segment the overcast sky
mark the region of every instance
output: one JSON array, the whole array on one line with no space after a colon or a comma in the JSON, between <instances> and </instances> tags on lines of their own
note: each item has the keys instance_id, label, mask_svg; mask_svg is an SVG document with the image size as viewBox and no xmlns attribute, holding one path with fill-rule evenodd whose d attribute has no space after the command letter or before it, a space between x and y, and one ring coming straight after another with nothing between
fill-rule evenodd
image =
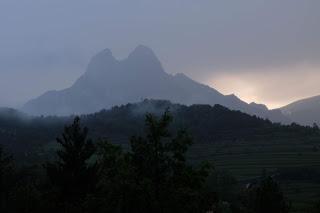
<instances>
[{"instance_id":1,"label":"overcast sky","mask_svg":"<svg viewBox=\"0 0 320 213\"><path fill-rule=\"evenodd\" d=\"M21 0L0 0L0 106L10 106L17 107L29 99L39 95L47 90L67 88L85 71L87 63L94 54L105 48L110 48L118 59L124 58L139 44L147 45L154 50L162 62L166 71L170 73L184 73L198 81L208 84L225 94L233 93L247 102L253 101L267 104L271 108L280 106L301 98L320 94L320 0L162 0Z\"/></svg>"}]
</instances>

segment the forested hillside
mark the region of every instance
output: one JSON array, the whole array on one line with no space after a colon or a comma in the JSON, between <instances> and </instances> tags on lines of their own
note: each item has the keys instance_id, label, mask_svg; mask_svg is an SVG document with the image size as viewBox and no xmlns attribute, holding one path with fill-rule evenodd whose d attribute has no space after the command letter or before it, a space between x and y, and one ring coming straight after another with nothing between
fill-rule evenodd
<instances>
[{"instance_id":1,"label":"forested hillside","mask_svg":"<svg viewBox=\"0 0 320 213\"><path fill-rule=\"evenodd\" d=\"M146 100L140 103L118 106L114 107L110 110L103 110L97 113L80 116L84 124L91 129L91 136L94 138L107 138L116 143L126 144L129 137L144 130L144 115L148 112L157 114L161 114L167 109L173 114L174 118L173 124L171 128L176 129L182 128L190 131L198 143L207 143L211 144L220 141L227 141L234 142L244 140L254 141L262 138L269 140L283 138L287 139L292 138L307 137L311 138L319 134L317 127L304 127L294 124L286 126L271 122L267 120L248 115L239 111L233 111L219 105L212 106L206 105L198 105L186 106L177 104L173 104L167 101ZM65 125L69 123L73 120L74 116L64 117L57 117L53 116L43 117L44 116L36 117L30 116L11 109L2 109L0 112L0 142L9 148L14 148L14 152L29 152L35 148L44 147L49 143L55 140L55 138Z\"/></svg>"},{"instance_id":2,"label":"forested hillside","mask_svg":"<svg viewBox=\"0 0 320 213\"><path fill-rule=\"evenodd\" d=\"M237 111L233 111L221 106L197 105L187 106L171 103L167 101L146 100L139 103L118 106L92 114L79 116L83 126L89 127L88 137L92 138L94 146L102 146L108 142L119 145L123 149L108 147L113 151L106 156L110 160L117 158L128 151L140 152L139 158L149 151L140 151L144 143L141 139L149 137L150 125L146 126L146 114L151 113L158 119L164 112L169 111L172 117L166 131L165 135L181 131L188 133L188 150L178 145L175 149L185 152L185 160L192 165L198 165L205 161L215 168L215 172L208 177L211 193L219 195L219 199L225 200L232 203L236 209L244 203L236 197L248 183L253 184L253 193L262 177L267 174L278 181L286 197L295 204L291 208L292 212L299 212L303 209L308 209L315 205L320 191L320 185L318 181L320 174L320 158L319 151L320 132L317 126L305 127L294 124L284 126ZM56 151L61 149L61 143L56 143L56 138L64 131L70 131L64 127L73 123L75 116L63 117L32 117L12 109L0 109L0 142L8 153L12 153L17 166L23 169L22 178L43 175L43 163L57 159ZM274 187L279 187L271 180L263 178L261 184L270 184ZM88 146L88 152L95 156L99 153L92 154ZM51 178L58 175L49 173ZM286 212L287 205L281 207ZM189 140L194 142L189 144Z\"/></svg>"}]
</instances>

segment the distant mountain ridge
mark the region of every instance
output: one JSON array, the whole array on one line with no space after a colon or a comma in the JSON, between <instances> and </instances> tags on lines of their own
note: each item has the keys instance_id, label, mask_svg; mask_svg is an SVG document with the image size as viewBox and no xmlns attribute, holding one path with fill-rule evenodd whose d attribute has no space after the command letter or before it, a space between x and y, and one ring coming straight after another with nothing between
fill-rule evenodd
<instances>
[{"instance_id":1,"label":"distant mountain ridge","mask_svg":"<svg viewBox=\"0 0 320 213\"><path fill-rule=\"evenodd\" d=\"M284 115L291 119L292 120L300 124L307 125L312 125L316 122L319 126L320 124L320 96L316 96L308 98L307 98L296 101L292 103L281 108L280 109Z\"/></svg>"},{"instance_id":2,"label":"distant mountain ridge","mask_svg":"<svg viewBox=\"0 0 320 213\"><path fill-rule=\"evenodd\" d=\"M103 50L92 58L85 73L69 88L59 91L50 91L28 102L23 106L22 110L30 114L37 115L58 115L85 114L94 112L117 105L141 101L146 98L155 99L168 100L172 102L189 105L194 104L208 104L212 105L219 104L234 110L239 110L246 113L269 119L273 121L287 123L290 121L278 110L269 110L263 105L253 103L248 104L234 95L224 95L213 88L199 83L182 74L170 75L164 71L160 62L152 50L145 46L141 45L133 50L126 59L120 61L114 58L111 51L108 49Z\"/></svg>"}]
</instances>

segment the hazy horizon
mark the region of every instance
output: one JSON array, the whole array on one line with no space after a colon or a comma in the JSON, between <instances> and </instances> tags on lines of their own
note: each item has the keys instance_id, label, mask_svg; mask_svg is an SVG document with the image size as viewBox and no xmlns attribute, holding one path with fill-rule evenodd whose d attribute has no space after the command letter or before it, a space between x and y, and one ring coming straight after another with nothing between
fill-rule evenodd
<instances>
[{"instance_id":1,"label":"hazy horizon","mask_svg":"<svg viewBox=\"0 0 320 213\"><path fill-rule=\"evenodd\" d=\"M320 95L320 74L319 70L320 46L319 10L320 2L316 0L288 0L278 1L250 0L225 2L204 0L200 2L171 0L158 2L145 0L131 1L74 1L59 1L35 0L22 2L15 0L2 0L0 4L0 23L3 28L0 37L0 106L17 107L48 90L59 90L70 86L84 72L91 57L103 49L110 48L116 58L121 59L126 57L137 45L142 44L152 48L160 60L167 73L184 73L195 80L208 85L225 94L234 94L246 102L254 102L266 104L270 108L275 108L303 98Z\"/></svg>"}]
</instances>

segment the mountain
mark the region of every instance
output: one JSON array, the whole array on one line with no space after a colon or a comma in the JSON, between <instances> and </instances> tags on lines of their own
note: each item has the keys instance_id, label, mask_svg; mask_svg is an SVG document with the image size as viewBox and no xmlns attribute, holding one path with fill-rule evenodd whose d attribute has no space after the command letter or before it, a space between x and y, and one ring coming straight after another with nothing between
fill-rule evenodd
<instances>
[{"instance_id":1,"label":"mountain","mask_svg":"<svg viewBox=\"0 0 320 213\"><path fill-rule=\"evenodd\" d=\"M279 110L270 110L257 104L247 104L234 95L224 95L210 87L199 83L182 74L171 75L165 72L160 62L154 53L150 48L140 45L125 59L120 61L114 58L110 50L106 49L94 56L89 64L85 73L69 88L59 91L49 91L37 98L26 103L22 110L25 112L36 115L65 115L90 113L94 112L117 105L135 102L148 98L157 99L169 100L175 103L179 103L188 105L195 104L219 104L235 110L239 110L250 114L255 115L275 121L288 122Z\"/></svg>"},{"instance_id":2,"label":"mountain","mask_svg":"<svg viewBox=\"0 0 320 213\"><path fill-rule=\"evenodd\" d=\"M315 96L309 98L303 99L292 103L288 105L281 108L280 109L284 115L285 115L291 119L291 120L296 122L300 124L308 125L312 125L315 123L320 124L320 96Z\"/></svg>"}]
</instances>

